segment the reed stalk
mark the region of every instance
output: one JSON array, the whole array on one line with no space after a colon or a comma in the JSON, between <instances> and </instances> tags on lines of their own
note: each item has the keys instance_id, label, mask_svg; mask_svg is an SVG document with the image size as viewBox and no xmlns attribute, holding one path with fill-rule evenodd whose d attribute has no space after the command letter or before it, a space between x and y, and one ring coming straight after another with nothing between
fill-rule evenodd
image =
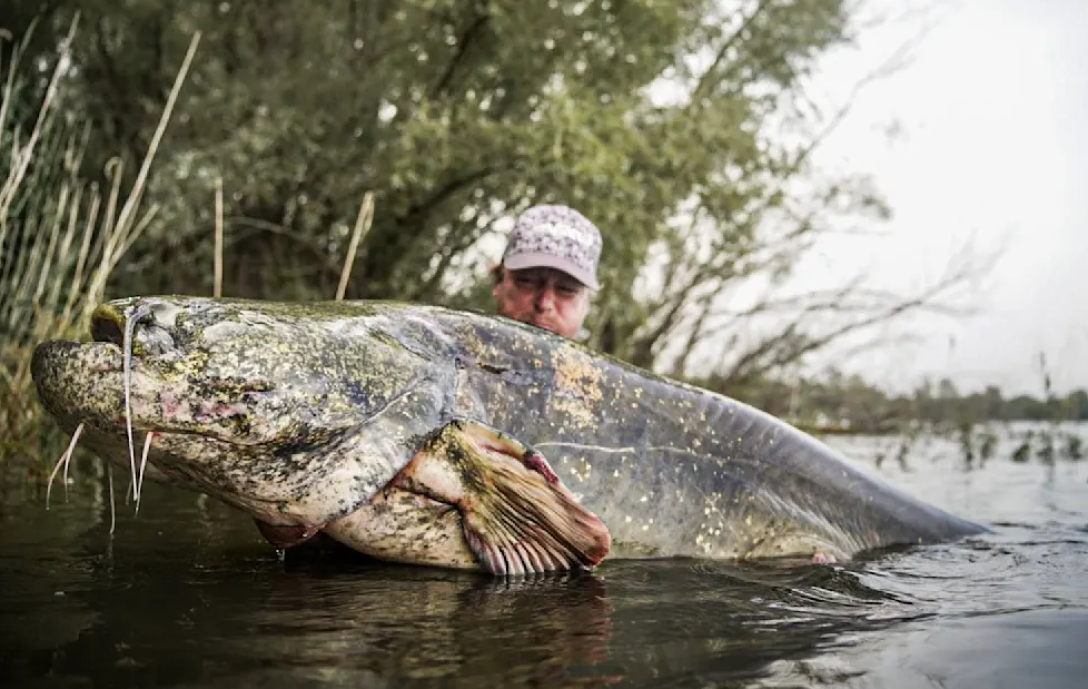
<instances>
[{"instance_id":1,"label":"reed stalk","mask_svg":"<svg viewBox=\"0 0 1088 689\"><path fill-rule=\"evenodd\" d=\"M5 172L0 188L0 401L0 456L26 446L32 437L41 433L43 411L36 402L30 371L31 352L36 343L54 338L82 338L95 305L103 300L110 275L153 220L158 206L143 207L147 179L201 37L195 33L174 82L153 137L130 189L122 190L123 162L114 158L106 167L107 188L85 181L80 168L91 132L87 123L76 120L65 108L65 78L71 63L67 55L80 18L73 20L29 133L15 116L12 105L23 88L20 65L26 43L19 46L7 71L0 108L0 165Z\"/></svg>"}]
</instances>

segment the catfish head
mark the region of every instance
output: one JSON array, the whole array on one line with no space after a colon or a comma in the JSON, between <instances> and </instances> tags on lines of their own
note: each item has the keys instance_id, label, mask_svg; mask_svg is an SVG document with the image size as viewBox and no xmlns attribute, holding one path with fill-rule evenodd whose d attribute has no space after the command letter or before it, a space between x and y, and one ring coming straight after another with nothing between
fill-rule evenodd
<instances>
[{"instance_id":1,"label":"catfish head","mask_svg":"<svg viewBox=\"0 0 1088 689\"><path fill-rule=\"evenodd\" d=\"M403 318L389 305L366 302L283 303L176 296L118 299L97 307L90 322L91 342L51 341L40 344L33 353L32 374L42 404L67 432L81 436L81 444L132 474L137 498L142 478L176 484L216 497L239 508L265 524L314 530L364 505L408 463L425 433L439 425L456 387L456 368L441 353L440 335L422 318Z\"/></svg>"}]
</instances>

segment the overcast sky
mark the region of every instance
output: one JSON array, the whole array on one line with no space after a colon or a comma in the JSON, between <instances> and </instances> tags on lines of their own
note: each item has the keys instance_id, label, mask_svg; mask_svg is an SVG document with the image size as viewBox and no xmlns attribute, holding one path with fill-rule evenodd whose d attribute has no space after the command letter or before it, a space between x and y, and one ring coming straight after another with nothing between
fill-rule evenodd
<instances>
[{"instance_id":1,"label":"overcast sky","mask_svg":"<svg viewBox=\"0 0 1088 689\"><path fill-rule=\"evenodd\" d=\"M855 360L856 367L886 384L900 386L925 374L950 378L964 390L994 383L1009 391L1041 392L1038 355L1044 351L1057 390L1088 386L1088 39L1088 0L963 0L939 4L938 22L912 51L913 61L904 70L867 88L849 117L821 151L821 163L872 172L895 213L879 240L838 237L823 242L805 264L800 279L822 284L869 266L882 284L902 289L937 278L950 260L952 250L972 240L976 252L1005 248L996 267L970 296L981 313L968 319L928 318L917 323L921 344L883 349ZM912 22L872 33L855 51L841 51L825 60L817 85L828 94L844 93L857 78L880 63L920 23ZM888 140L888 125L898 121L899 137ZM877 0L888 7L903 7L901 0Z\"/></svg>"}]
</instances>

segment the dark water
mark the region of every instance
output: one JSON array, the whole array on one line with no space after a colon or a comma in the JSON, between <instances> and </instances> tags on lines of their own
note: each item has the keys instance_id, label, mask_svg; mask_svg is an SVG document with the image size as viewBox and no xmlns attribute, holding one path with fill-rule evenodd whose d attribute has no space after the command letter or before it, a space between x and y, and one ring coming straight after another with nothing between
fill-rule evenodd
<instances>
[{"instance_id":1,"label":"dark water","mask_svg":"<svg viewBox=\"0 0 1088 689\"><path fill-rule=\"evenodd\" d=\"M0 687L413 687L422 686L823 687L1084 687L1088 665L1088 460L1072 461L1056 449L1015 453L1022 440L1007 436L993 448L989 460L967 459L959 444L936 440L917 443L900 458L897 438L831 439L859 462L943 506L998 526L995 535L962 543L897 552L847 566L782 569L689 561L608 563L593 575L547 577L517 585L503 585L483 576L378 564L326 554L278 561L246 518L213 502L170 489L146 487L138 517L130 505L119 504L116 533L110 538L107 485L99 465L85 457L73 471L67 499L59 483L46 512L43 486L9 467L0 497Z\"/></svg>"}]
</instances>

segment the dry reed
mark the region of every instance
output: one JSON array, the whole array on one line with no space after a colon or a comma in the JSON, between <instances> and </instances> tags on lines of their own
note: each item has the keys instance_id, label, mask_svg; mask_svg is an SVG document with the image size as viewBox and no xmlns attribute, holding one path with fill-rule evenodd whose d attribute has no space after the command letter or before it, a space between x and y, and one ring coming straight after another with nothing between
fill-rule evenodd
<instances>
[{"instance_id":1,"label":"dry reed","mask_svg":"<svg viewBox=\"0 0 1088 689\"><path fill-rule=\"evenodd\" d=\"M42 430L42 408L35 403L30 368L32 346L41 341L60 338L81 339L95 306L103 300L110 276L139 237L145 232L158 210L154 204L141 211L148 175L201 37L194 34L132 188L122 197L123 164L116 158L107 163L108 188L104 194L97 184L84 181L80 167L91 129L64 116L64 78L69 63L65 54L77 29L78 17L73 21L30 132L21 131L19 122L13 119L10 106L22 84L19 67L22 45L9 66L0 107L0 153L8 156L7 174L0 189L0 245L8 256L0 256L0 378L0 458L13 449L30 449L30 438ZM358 249L370 229L374 215L373 192L367 192L362 201L346 253L335 299L344 299ZM223 276L224 220L223 181L217 177L215 187L214 297L222 296Z\"/></svg>"},{"instance_id":2,"label":"dry reed","mask_svg":"<svg viewBox=\"0 0 1088 689\"><path fill-rule=\"evenodd\" d=\"M33 344L47 339L78 337L84 332L92 310L103 298L111 273L149 225L158 207L141 208L148 175L201 37L195 33L170 92L153 137L131 188L122 196L123 163L114 158L107 166L108 189L103 193L98 184L84 181L80 167L91 129L84 123L74 126L65 111L64 85L69 64L68 52L78 24L78 15L71 25L30 131L24 133L11 108L24 84L19 69L26 43L18 47L8 68L0 105L0 154L6 155L6 174L0 186L0 290L0 424L0 454L20 444L39 427L40 406L34 403L30 364Z\"/></svg>"}]
</instances>

